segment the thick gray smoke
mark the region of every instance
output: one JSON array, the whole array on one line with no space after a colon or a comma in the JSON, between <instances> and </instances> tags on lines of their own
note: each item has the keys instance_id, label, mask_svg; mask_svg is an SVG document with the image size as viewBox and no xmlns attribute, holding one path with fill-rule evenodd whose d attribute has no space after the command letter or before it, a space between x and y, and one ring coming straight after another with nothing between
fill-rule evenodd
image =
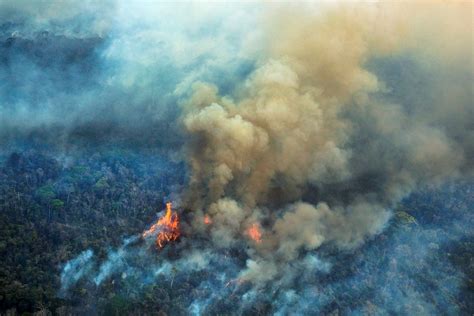
<instances>
[{"instance_id":1,"label":"thick gray smoke","mask_svg":"<svg viewBox=\"0 0 474 316\"><path fill-rule=\"evenodd\" d=\"M273 294L282 315L293 309L305 313L313 307L297 304L317 299L330 301L343 286L337 283L326 284L327 294L313 275L330 273L333 263L318 257L324 247L339 250L354 249L384 230L397 204L417 188L437 186L448 180L473 176L474 138L472 3L442 1L350 4L276 4L204 5L196 3L135 3L131 1L73 2L0 1L0 144L26 138L68 145L82 139L85 143L143 145L163 148L189 164L189 186L180 198L193 214L183 219L183 241L174 248L182 257L174 261L163 258L150 260L148 248L126 242L117 250L110 250L105 262L99 263L90 250L63 266L62 293L84 279L98 286L117 273L122 279L149 284L163 275L170 278L174 266L184 274L204 270L211 279L196 286L198 290L214 292L190 305L189 312L199 314L219 297L232 296L234 288L249 288L241 293L243 305L259 299L262 287ZM225 252L237 249L245 254L246 268ZM394 265L376 277L384 278L400 272ZM393 261L404 256L404 248L394 247ZM314 289L300 289L309 280L316 285ZM418 259L424 263L431 256L428 250ZM378 294L379 301L393 292ZM399 289L388 289L401 296ZM430 306L421 309L429 314Z\"/></svg>"},{"instance_id":2,"label":"thick gray smoke","mask_svg":"<svg viewBox=\"0 0 474 316\"><path fill-rule=\"evenodd\" d=\"M472 53L470 4L408 4L347 5L317 9L289 7L271 9L265 23L266 54L260 57L255 71L231 95L220 95L217 88L211 84L198 83L194 87L194 93L184 104L183 124L192 140L189 150L191 173L189 200L191 208L201 210L212 218L211 234L218 246L231 246L242 238L247 238L252 225L261 226L261 240L250 242L248 270L242 273L242 278L258 283L289 275L287 263L299 257L301 250L311 251L327 243L344 248L360 245L363 240L382 230L390 217L390 209L417 187L437 184L461 174L472 174L473 134ZM391 90L400 95L408 93L383 81L370 66L401 55L409 55L416 66L439 78L418 84L422 89L407 105L385 97ZM196 229L202 229L202 223L196 223Z\"/></svg>"}]
</instances>

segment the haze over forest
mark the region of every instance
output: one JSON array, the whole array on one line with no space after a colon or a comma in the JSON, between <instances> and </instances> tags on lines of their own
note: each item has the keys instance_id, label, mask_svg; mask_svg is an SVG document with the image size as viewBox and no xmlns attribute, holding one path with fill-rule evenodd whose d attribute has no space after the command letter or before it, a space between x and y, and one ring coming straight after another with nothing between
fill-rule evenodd
<instances>
[{"instance_id":1,"label":"haze over forest","mask_svg":"<svg viewBox=\"0 0 474 316\"><path fill-rule=\"evenodd\" d=\"M121 1L62 1L0 0L0 315L471 315L474 311L474 126L473 3L463 1L283 2Z\"/></svg>"}]
</instances>

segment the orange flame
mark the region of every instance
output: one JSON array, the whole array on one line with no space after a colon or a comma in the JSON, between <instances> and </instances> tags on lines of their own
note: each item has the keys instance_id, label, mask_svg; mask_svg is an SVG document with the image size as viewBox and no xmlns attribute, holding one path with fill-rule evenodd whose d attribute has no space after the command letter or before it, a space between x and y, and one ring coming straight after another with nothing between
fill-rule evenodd
<instances>
[{"instance_id":1,"label":"orange flame","mask_svg":"<svg viewBox=\"0 0 474 316\"><path fill-rule=\"evenodd\" d=\"M166 205L166 214L162 217L154 224L147 230L143 232L142 237L145 238L156 233L156 243L159 248L163 248L166 243L177 240L180 236L179 225L179 219L177 213L172 211L172 203L168 202Z\"/></svg>"},{"instance_id":2,"label":"orange flame","mask_svg":"<svg viewBox=\"0 0 474 316\"><path fill-rule=\"evenodd\" d=\"M260 231L260 227L257 223L253 223L246 231L247 235L254 241L257 243L260 243L262 235Z\"/></svg>"},{"instance_id":3,"label":"orange flame","mask_svg":"<svg viewBox=\"0 0 474 316\"><path fill-rule=\"evenodd\" d=\"M208 225L212 224L212 222L211 218L207 215L205 215L204 218L204 222L207 226Z\"/></svg>"}]
</instances>

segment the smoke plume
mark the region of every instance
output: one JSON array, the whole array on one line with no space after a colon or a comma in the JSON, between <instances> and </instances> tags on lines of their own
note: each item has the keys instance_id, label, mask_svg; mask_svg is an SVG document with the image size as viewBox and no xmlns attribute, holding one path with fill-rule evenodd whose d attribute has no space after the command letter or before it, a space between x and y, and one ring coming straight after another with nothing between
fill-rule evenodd
<instances>
[{"instance_id":1,"label":"smoke plume","mask_svg":"<svg viewBox=\"0 0 474 316\"><path fill-rule=\"evenodd\" d=\"M103 263L88 249L63 266L60 291L63 296L80 281L97 290L113 277L137 291L154 282L172 287L176 278L195 278L192 301L186 302L190 314L213 314L213 303L227 301L240 308L234 313L243 314L254 302L271 301L276 314L330 312L322 309L347 291L356 295L382 285L396 273L409 285L413 276L395 263L414 256L422 268L405 261L409 271L433 268L429 275L437 285L434 297L439 297L450 281L456 289L462 276L453 273L450 264L432 263L432 248L415 251L434 241L443 244L429 232L395 235L393 244L385 244L390 262L386 271L374 262L378 249L364 248L386 228L397 205L416 190L435 188L453 179L473 178L474 127L472 3L452 1L375 2L371 3L246 3L229 5L193 3L144 3L128 1L47 2L0 1L0 145L27 139L63 146L86 144L164 149L175 160L184 161L189 182L184 192L172 192L181 199L180 220L183 231L180 241L158 253L150 251L150 243L135 236L125 240L117 250L109 249ZM406 293L394 282L372 296L376 304L383 305L390 296L404 301L402 307L386 304L386 310L374 313L433 314L434 307L421 299L418 283ZM330 274L341 267L344 255L360 248L368 263L354 262L361 274L345 279ZM361 278L371 279L370 285L361 285ZM411 310L414 301L422 302Z\"/></svg>"},{"instance_id":2,"label":"smoke plume","mask_svg":"<svg viewBox=\"0 0 474 316\"><path fill-rule=\"evenodd\" d=\"M250 243L248 269L242 273L242 278L256 283L288 275L287 263L299 257L301 251L313 251L325 243L347 248L357 246L365 239L382 230L390 217L390 210L416 187L434 185L463 173L472 174L472 163L468 157L473 153L472 132L472 43L471 38L472 22L468 4L449 3L429 4L380 4L374 5L340 5L317 8L294 6L270 9L264 19L266 51L259 59L256 68L247 79L239 83L234 94L222 95L212 83L195 83L191 97L184 102L183 125L192 141L187 150L191 175L188 199L190 208L202 210L212 218L211 235L217 245L230 246L246 235L246 231L253 222L262 223L262 243ZM407 93L380 78L373 65L407 54L418 67L426 68L440 77L425 83L429 92L444 91L441 99L424 98L423 91L406 105L385 97L392 89L398 96Z\"/></svg>"}]
</instances>

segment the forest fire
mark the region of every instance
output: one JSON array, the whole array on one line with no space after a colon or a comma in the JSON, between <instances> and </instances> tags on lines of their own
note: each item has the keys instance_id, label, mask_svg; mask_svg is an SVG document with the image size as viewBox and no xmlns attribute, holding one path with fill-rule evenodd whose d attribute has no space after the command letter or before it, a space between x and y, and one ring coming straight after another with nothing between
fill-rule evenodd
<instances>
[{"instance_id":1,"label":"forest fire","mask_svg":"<svg viewBox=\"0 0 474 316\"><path fill-rule=\"evenodd\" d=\"M212 222L211 218L207 215L205 215L204 218L204 222L207 226L208 225L212 224Z\"/></svg>"},{"instance_id":2,"label":"forest fire","mask_svg":"<svg viewBox=\"0 0 474 316\"><path fill-rule=\"evenodd\" d=\"M261 241L261 236L260 227L257 223L253 223L246 231L247 235L254 241L257 243L260 243Z\"/></svg>"},{"instance_id":3,"label":"forest fire","mask_svg":"<svg viewBox=\"0 0 474 316\"><path fill-rule=\"evenodd\" d=\"M162 217L153 225L147 230L143 232L142 237L145 238L152 235L156 234L156 244L159 248L163 248L166 243L177 240L180 236L179 223L179 218L177 213L172 211L172 203L168 202L166 205L166 214Z\"/></svg>"}]
</instances>

